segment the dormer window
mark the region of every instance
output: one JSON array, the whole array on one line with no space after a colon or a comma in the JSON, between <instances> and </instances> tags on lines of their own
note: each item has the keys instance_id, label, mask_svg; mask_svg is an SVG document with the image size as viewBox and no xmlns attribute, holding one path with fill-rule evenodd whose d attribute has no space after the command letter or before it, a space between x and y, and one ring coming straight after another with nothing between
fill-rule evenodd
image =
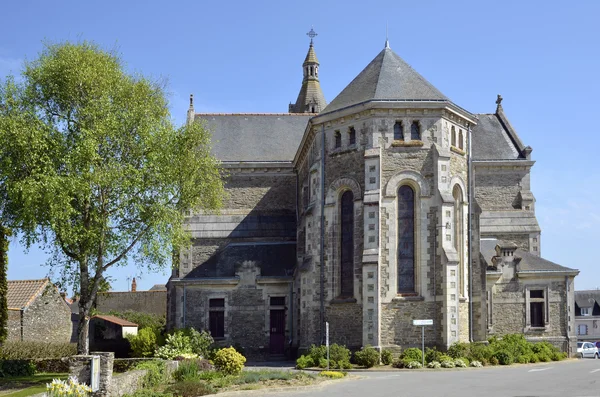
<instances>
[{"instance_id":1,"label":"dormer window","mask_svg":"<svg viewBox=\"0 0 600 397\"><path fill-rule=\"evenodd\" d=\"M356 141L356 133L354 127L349 127L348 131L349 141L349 145L355 145Z\"/></svg>"},{"instance_id":2,"label":"dormer window","mask_svg":"<svg viewBox=\"0 0 600 397\"><path fill-rule=\"evenodd\" d=\"M334 147L337 149L337 148L341 148L341 132L336 130L334 135L335 145Z\"/></svg>"},{"instance_id":3,"label":"dormer window","mask_svg":"<svg viewBox=\"0 0 600 397\"><path fill-rule=\"evenodd\" d=\"M581 316L590 316L592 314L591 307L580 308L581 314Z\"/></svg>"},{"instance_id":4,"label":"dormer window","mask_svg":"<svg viewBox=\"0 0 600 397\"><path fill-rule=\"evenodd\" d=\"M457 147L456 146L456 133L455 128L453 125L451 128L451 146Z\"/></svg>"},{"instance_id":5,"label":"dormer window","mask_svg":"<svg viewBox=\"0 0 600 397\"><path fill-rule=\"evenodd\" d=\"M421 140L420 126L418 121L414 121L411 126L411 140Z\"/></svg>"},{"instance_id":6,"label":"dormer window","mask_svg":"<svg viewBox=\"0 0 600 397\"><path fill-rule=\"evenodd\" d=\"M394 140L404 140L403 129L402 123L399 121L397 121L394 126Z\"/></svg>"}]
</instances>

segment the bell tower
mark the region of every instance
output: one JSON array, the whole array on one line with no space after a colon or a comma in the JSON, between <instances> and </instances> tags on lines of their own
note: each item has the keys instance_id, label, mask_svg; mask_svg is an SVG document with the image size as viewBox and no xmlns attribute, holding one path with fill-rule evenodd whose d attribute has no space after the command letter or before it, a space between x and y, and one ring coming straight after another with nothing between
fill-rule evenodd
<instances>
[{"instance_id":1,"label":"bell tower","mask_svg":"<svg viewBox=\"0 0 600 397\"><path fill-rule=\"evenodd\" d=\"M318 113L325 108L326 102L321 89L318 76L320 63L319 65L314 49L313 40L318 34L312 29L306 34L311 38L310 42L309 49L303 64L303 79L301 89L294 105L290 103L289 108L289 113Z\"/></svg>"}]
</instances>

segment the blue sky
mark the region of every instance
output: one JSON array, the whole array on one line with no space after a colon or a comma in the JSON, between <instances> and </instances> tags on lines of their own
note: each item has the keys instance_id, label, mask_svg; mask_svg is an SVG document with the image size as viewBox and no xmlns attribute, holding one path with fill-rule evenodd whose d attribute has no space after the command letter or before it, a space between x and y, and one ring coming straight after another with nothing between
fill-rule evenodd
<instances>
[{"instance_id":1,"label":"blue sky","mask_svg":"<svg viewBox=\"0 0 600 397\"><path fill-rule=\"evenodd\" d=\"M112 1L92 2L63 0L51 2L34 1L6 2L3 6L4 21L0 26L0 78L19 71L23 61L35 59L45 39L52 42L90 40L109 50L117 49L130 71L168 81L172 116L179 124L184 120L190 92L195 96L196 112L287 112L288 103L296 100L302 77L301 66L310 41L305 34L313 25L318 34L314 45L321 65L320 80L326 99L330 101L383 49L387 21L391 48L454 102L473 113L493 113L497 94L502 94L504 110L525 144L533 147L532 189L537 199L536 210L542 230L542 255L550 260L582 271L576 279L576 289L600 288L600 274L596 268L595 244L599 244L600 202L600 179L598 160L598 127L593 116L598 115L600 83L599 25L600 1L416 1L325 1L313 2L253 1L206 2L202 1ZM34 247L26 255L16 240L11 243L9 257L9 279L45 277L49 269L43 265L46 256ZM139 290L167 281L170 271L150 274L130 265L111 271L114 290L127 290L127 277L138 276Z\"/></svg>"}]
</instances>

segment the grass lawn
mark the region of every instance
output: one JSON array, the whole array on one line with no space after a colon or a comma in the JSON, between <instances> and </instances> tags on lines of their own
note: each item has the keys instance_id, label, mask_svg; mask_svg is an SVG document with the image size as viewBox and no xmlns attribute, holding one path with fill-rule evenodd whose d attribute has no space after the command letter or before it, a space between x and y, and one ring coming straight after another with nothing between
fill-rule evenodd
<instances>
[{"instance_id":1,"label":"grass lawn","mask_svg":"<svg viewBox=\"0 0 600 397\"><path fill-rule=\"evenodd\" d=\"M51 382L54 379L68 379L68 373L40 373L32 376L5 378L0 378L0 397L25 397L44 392L46 389L46 384Z\"/></svg>"}]
</instances>

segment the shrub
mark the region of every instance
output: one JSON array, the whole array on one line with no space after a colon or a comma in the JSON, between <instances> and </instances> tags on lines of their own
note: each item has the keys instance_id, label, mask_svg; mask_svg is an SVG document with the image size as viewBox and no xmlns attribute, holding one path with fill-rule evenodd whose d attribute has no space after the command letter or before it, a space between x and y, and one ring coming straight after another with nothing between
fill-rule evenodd
<instances>
[{"instance_id":1,"label":"shrub","mask_svg":"<svg viewBox=\"0 0 600 397\"><path fill-rule=\"evenodd\" d=\"M296 361L296 368L299 369L303 369L314 366L312 359L308 356L302 355Z\"/></svg>"},{"instance_id":2,"label":"shrub","mask_svg":"<svg viewBox=\"0 0 600 397\"><path fill-rule=\"evenodd\" d=\"M313 344L310 348L308 354L308 355L311 359L313 363L313 365L319 364L321 359L326 359L327 352L326 351L326 346L317 346Z\"/></svg>"},{"instance_id":3,"label":"shrub","mask_svg":"<svg viewBox=\"0 0 600 397\"><path fill-rule=\"evenodd\" d=\"M493 351L491 347L483 343L472 343L469 349L469 354L467 357L472 361L478 361L484 364L488 364L493 354Z\"/></svg>"},{"instance_id":4,"label":"shrub","mask_svg":"<svg viewBox=\"0 0 600 397\"><path fill-rule=\"evenodd\" d=\"M392 366L395 368L404 368L404 361L400 358L394 361L393 360Z\"/></svg>"},{"instance_id":5,"label":"shrub","mask_svg":"<svg viewBox=\"0 0 600 397\"><path fill-rule=\"evenodd\" d=\"M46 385L46 390L45 396L50 397L83 397L91 395L92 390L90 387L84 384L80 384L73 376L66 381L64 380L55 379L50 383Z\"/></svg>"},{"instance_id":6,"label":"shrub","mask_svg":"<svg viewBox=\"0 0 600 397\"><path fill-rule=\"evenodd\" d=\"M183 334L189 338L191 352L203 358L208 358L211 348L214 344L214 340L210 334L204 330L200 332L193 328L187 328L183 330ZM241 352L236 349L236 351Z\"/></svg>"},{"instance_id":7,"label":"shrub","mask_svg":"<svg viewBox=\"0 0 600 397\"><path fill-rule=\"evenodd\" d=\"M185 360L180 362L177 369L172 374L173 378L177 381L187 381L198 380L198 376L200 371L200 369L196 360Z\"/></svg>"},{"instance_id":8,"label":"shrub","mask_svg":"<svg viewBox=\"0 0 600 397\"><path fill-rule=\"evenodd\" d=\"M519 355L521 356L517 357L516 362L522 364L526 364L530 362L530 356L532 355Z\"/></svg>"},{"instance_id":9,"label":"shrub","mask_svg":"<svg viewBox=\"0 0 600 397\"><path fill-rule=\"evenodd\" d=\"M149 388L154 387L162 383L166 383L169 377L169 376L166 370L166 365L164 361L156 360L149 361L143 362L137 365L135 369L142 369L147 371L147 372L143 380L143 386Z\"/></svg>"},{"instance_id":10,"label":"shrub","mask_svg":"<svg viewBox=\"0 0 600 397\"><path fill-rule=\"evenodd\" d=\"M345 363L349 363L351 354L350 350L343 345L331 344L329 351L329 359L337 363L341 362ZM325 351L326 353L326 348Z\"/></svg>"},{"instance_id":11,"label":"shrub","mask_svg":"<svg viewBox=\"0 0 600 397\"><path fill-rule=\"evenodd\" d=\"M489 361L489 364L492 365L499 365L499 360L494 356L492 356Z\"/></svg>"},{"instance_id":12,"label":"shrub","mask_svg":"<svg viewBox=\"0 0 600 397\"><path fill-rule=\"evenodd\" d=\"M541 353L537 354L539 361L543 362L547 362L551 361L551 356L550 356L544 352L545 353Z\"/></svg>"},{"instance_id":13,"label":"shrub","mask_svg":"<svg viewBox=\"0 0 600 397\"><path fill-rule=\"evenodd\" d=\"M455 366L455 364L453 360L445 360L441 362L441 366L444 368L454 368Z\"/></svg>"},{"instance_id":14,"label":"shrub","mask_svg":"<svg viewBox=\"0 0 600 397\"><path fill-rule=\"evenodd\" d=\"M454 363L455 367L464 368L466 368L468 366L466 362L462 359L460 358L458 358L454 360Z\"/></svg>"},{"instance_id":15,"label":"shrub","mask_svg":"<svg viewBox=\"0 0 600 397\"><path fill-rule=\"evenodd\" d=\"M178 382L174 384L169 387L168 391L172 393L173 395L183 397L191 397L202 396L216 393L215 392L215 389L210 385L205 382L187 381L185 382Z\"/></svg>"},{"instance_id":16,"label":"shrub","mask_svg":"<svg viewBox=\"0 0 600 397\"><path fill-rule=\"evenodd\" d=\"M502 365L511 365L514 361L514 359L510 352L505 350L495 351L493 358L496 358L499 364Z\"/></svg>"},{"instance_id":17,"label":"shrub","mask_svg":"<svg viewBox=\"0 0 600 397\"><path fill-rule=\"evenodd\" d=\"M440 362L440 357L441 357L443 353L439 351L436 347L432 347L434 348L426 348L425 351L425 361L427 362L431 362L435 361Z\"/></svg>"},{"instance_id":18,"label":"shrub","mask_svg":"<svg viewBox=\"0 0 600 397\"><path fill-rule=\"evenodd\" d=\"M214 362L215 368L219 371L225 374L235 375L240 373L242 370L246 361L246 358L235 350L232 346L228 348L220 349L215 355Z\"/></svg>"},{"instance_id":19,"label":"shrub","mask_svg":"<svg viewBox=\"0 0 600 397\"><path fill-rule=\"evenodd\" d=\"M72 356L77 354L76 344L66 343L29 342L23 342L5 341L0 348L0 358L7 360L32 359L44 359L53 358L57 359Z\"/></svg>"},{"instance_id":20,"label":"shrub","mask_svg":"<svg viewBox=\"0 0 600 397\"><path fill-rule=\"evenodd\" d=\"M538 363L540 361L537 354L534 353L529 356L529 363Z\"/></svg>"},{"instance_id":21,"label":"shrub","mask_svg":"<svg viewBox=\"0 0 600 397\"><path fill-rule=\"evenodd\" d=\"M119 311L109 311L107 314L115 316L129 321L134 323L138 325L138 329L140 330L149 328L160 333L165 328L166 320L164 315L153 314L149 313L139 312L132 310L126 310L121 312Z\"/></svg>"},{"instance_id":22,"label":"shrub","mask_svg":"<svg viewBox=\"0 0 600 397\"><path fill-rule=\"evenodd\" d=\"M421 349L415 348L407 348L402 352L401 357L403 359L411 359L415 361L421 362L423 358Z\"/></svg>"},{"instance_id":23,"label":"shrub","mask_svg":"<svg viewBox=\"0 0 600 397\"><path fill-rule=\"evenodd\" d=\"M453 358L453 359L457 359L462 357L466 357L469 355L470 345L469 343L467 343L457 342L453 344L448 348L447 355Z\"/></svg>"},{"instance_id":24,"label":"shrub","mask_svg":"<svg viewBox=\"0 0 600 397\"><path fill-rule=\"evenodd\" d=\"M346 376L346 373L342 372L334 371L321 371L318 376L322 376L334 379L338 379L342 378Z\"/></svg>"},{"instance_id":25,"label":"shrub","mask_svg":"<svg viewBox=\"0 0 600 397\"><path fill-rule=\"evenodd\" d=\"M492 338L490 340L490 346L494 353L500 352L504 352L510 355L510 364L502 364L502 360L499 359L500 364L505 365L509 365L513 362L518 359L519 356L528 356L536 351L532 350L533 345L525 339L524 335L520 334L507 334L502 337L502 339Z\"/></svg>"},{"instance_id":26,"label":"shrub","mask_svg":"<svg viewBox=\"0 0 600 397\"><path fill-rule=\"evenodd\" d=\"M567 353L565 352L554 352L551 357L553 361L561 361L567 358Z\"/></svg>"},{"instance_id":27,"label":"shrub","mask_svg":"<svg viewBox=\"0 0 600 397\"><path fill-rule=\"evenodd\" d=\"M405 368L412 369L417 369L422 368L422 363L420 362L414 361L410 361L405 364Z\"/></svg>"},{"instance_id":28,"label":"shrub","mask_svg":"<svg viewBox=\"0 0 600 397\"><path fill-rule=\"evenodd\" d=\"M391 365L393 361L393 354L390 350L384 349L383 349L381 353L381 360L384 365Z\"/></svg>"},{"instance_id":29,"label":"shrub","mask_svg":"<svg viewBox=\"0 0 600 397\"><path fill-rule=\"evenodd\" d=\"M356 364L367 368L371 368L379 364L380 360L380 355L378 351L374 348L368 345L360 350L354 353L354 357Z\"/></svg>"},{"instance_id":30,"label":"shrub","mask_svg":"<svg viewBox=\"0 0 600 397\"><path fill-rule=\"evenodd\" d=\"M453 358L445 354L441 354L439 357L439 361L441 362L446 361L453 361Z\"/></svg>"},{"instance_id":31,"label":"shrub","mask_svg":"<svg viewBox=\"0 0 600 397\"><path fill-rule=\"evenodd\" d=\"M186 355L190 358L195 355L192 350L189 336L185 335L183 331L179 330L167 336L165 345L160 347L156 349L155 353L155 357L170 360L178 356L182 356Z\"/></svg>"},{"instance_id":32,"label":"shrub","mask_svg":"<svg viewBox=\"0 0 600 397\"><path fill-rule=\"evenodd\" d=\"M0 361L0 377L12 377L31 376L35 374L36 370L36 366L32 360L22 360L4 360Z\"/></svg>"},{"instance_id":33,"label":"shrub","mask_svg":"<svg viewBox=\"0 0 600 397\"><path fill-rule=\"evenodd\" d=\"M163 392L158 391L151 389L138 389L132 394L124 394L123 397L173 397L173 393Z\"/></svg>"},{"instance_id":34,"label":"shrub","mask_svg":"<svg viewBox=\"0 0 600 397\"><path fill-rule=\"evenodd\" d=\"M293 378L296 374L289 371L267 370L255 370L251 371L245 371L240 374L233 382L235 384L241 384L256 383L265 381L276 380L289 380Z\"/></svg>"},{"instance_id":35,"label":"shrub","mask_svg":"<svg viewBox=\"0 0 600 397\"><path fill-rule=\"evenodd\" d=\"M429 368L431 368L436 369L441 368L441 363L437 361L432 361L427 364L428 369Z\"/></svg>"},{"instance_id":36,"label":"shrub","mask_svg":"<svg viewBox=\"0 0 600 397\"><path fill-rule=\"evenodd\" d=\"M132 357L151 357L154 353L158 346L157 341L157 332L150 328L143 328L138 331L137 335L127 335L127 340L129 341L132 353Z\"/></svg>"},{"instance_id":37,"label":"shrub","mask_svg":"<svg viewBox=\"0 0 600 397\"><path fill-rule=\"evenodd\" d=\"M483 364L479 361L475 361L477 360L473 361L470 364L471 367L477 367L475 368L483 367Z\"/></svg>"},{"instance_id":38,"label":"shrub","mask_svg":"<svg viewBox=\"0 0 600 397\"><path fill-rule=\"evenodd\" d=\"M351 365L350 361L346 360L347 361L338 361L335 366L334 368L341 369L351 369L352 367L352 363Z\"/></svg>"}]
</instances>

